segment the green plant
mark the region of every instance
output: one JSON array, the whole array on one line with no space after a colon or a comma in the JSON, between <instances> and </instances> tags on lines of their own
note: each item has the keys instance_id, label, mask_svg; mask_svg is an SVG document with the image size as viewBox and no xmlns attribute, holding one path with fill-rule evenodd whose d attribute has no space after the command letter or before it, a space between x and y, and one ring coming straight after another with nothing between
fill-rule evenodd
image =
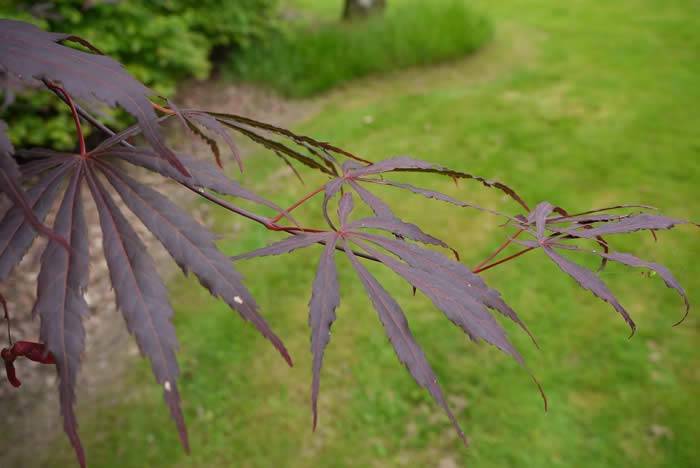
<instances>
[{"instance_id":1,"label":"green plant","mask_svg":"<svg viewBox=\"0 0 700 468\"><path fill-rule=\"evenodd\" d=\"M478 49L492 36L492 27L487 18L476 13L462 1L452 0L427 2L411 0L394 4L390 2L386 13L365 20L346 23L335 22L319 25L298 25L280 33L276 40L267 42L259 47L243 50L230 64L231 73L241 79L266 85L288 96L302 97L320 93L347 81L374 73L387 72L406 67L429 64L461 57Z\"/></svg>"},{"instance_id":2,"label":"green plant","mask_svg":"<svg viewBox=\"0 0 700 468\"><path fill-rule=\"evenodd\" d=\"M238 0L234 2L219 2L212 0L157 0L146 2L135 0L123 0L116 2L93 2L88 6L84 0L60 0L37 7L36 2L23 0L16 2L0 2L0 18L10 18L30 21L46 30L58 32L69 31L90 41L96 41L98 37L101 51L119 60L138 79L162 95L172 95L179 80L192 77L202 79L209 75L212 65L210 57L214 48L244 49L254 42L262 40L274 26L273 14L277 0ZM64 107L57 106L40 93L25 92L0 116L15 123L10 132L13 141L20 146L33 145L69 149L73 146L73 138L67 130L70 115ZM118 114L116 120L120 125L127 122L125 114ZM42 112L42 124L37 126L36 111Z\"/></svg>"}]
</instances>

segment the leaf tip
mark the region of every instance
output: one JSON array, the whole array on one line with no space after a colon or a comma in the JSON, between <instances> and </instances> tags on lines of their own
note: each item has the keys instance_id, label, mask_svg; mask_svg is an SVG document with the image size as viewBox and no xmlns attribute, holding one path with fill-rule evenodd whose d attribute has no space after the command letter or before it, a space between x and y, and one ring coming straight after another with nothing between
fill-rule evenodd
<instances>
[{"instance_id":1,"label":"leaf tip","mask_svg":"<svg viewBox=\"0 0 700 468\"><path fill-rule=\"evenodd\" d=\"M675 327L681 325L685 320L689 314L690 308L690 304L686 301L685 313L683 315L680 320L673 324L672 326Z\"/></svg>"},{"instance_id":2,"label":"leaf tip","mask_svg":"<svg viewBox=\"0 0 700 468\"><path fill-rule=\"evenodd\" d=\"M293 360L289 354L288 353L285 357L285 359L288 365L293 368L294 366Z\"/></svg>"},{"instance_id":3,"label":"leaf tip","mask_svg":"<svg viewBox=\"0 0 700 468\"><path fill-rule=\"evenodd\" d=\"M549 406L547 397L542 386L538 380L533 376L532 377L532 378L534 382L537 387L543 401L544 409L545 413L549 411L548 410Z\"/></svg>"}]
</instances>

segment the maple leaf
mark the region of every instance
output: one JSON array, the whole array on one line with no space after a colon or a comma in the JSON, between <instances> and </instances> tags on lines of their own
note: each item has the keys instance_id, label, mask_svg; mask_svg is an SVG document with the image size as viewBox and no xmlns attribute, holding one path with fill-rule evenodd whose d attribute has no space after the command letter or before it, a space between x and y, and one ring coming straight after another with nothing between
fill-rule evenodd
<instances>
[{"instance_id":1,"label":"maple leaf","mask_svg":"<svg viewBox=\"0 0 700 468\"><path fill-rule=\"evenodd\" d=\"M651 215L647 213L637 214L613 215L609 214L601 215L593 214L599 211L633 207L650 209L640 205L621 205L574 216L550 216L555 210L555 206L547 202L542 202L522 220L521 226L534 237L535 241L521 240L514 240L529 250L540 249L564 272L571 277L583 288L589 291L602 300L609 303L625 320L634 334L636 326L630 315L603 281L592 271L561 255L557 250L587 252L608 260L629 266L649 269L660 275L668 287L674 289L682 297L685 307L685 313L678 323L682 322L689 312L690 306L689 300L684 289L667 268L662 265L640 259L628 253L610 251L608 242L601 237L616 234L623 234L643 230L655 231L662 229L670 229L677 225L690 223L690 222L659 215ZM604 251L589 250L573 245L564 243L565 240L596 239L605 246ZM559 226L566 222L569 226Z\"/></svg>"},{"instance_id":2,"label":"maple leaf","mask_svg":"<svg viewBox=\"0 0 700 468\"><path fill-rule=\"evenodd\" d=\"M79 190L82 176L82 167L74 164L63 199L59 208L53 228L60 235L65 237L71 247L71 253L54 243L48 244L41 259L41 266L37 284L37 299L33 311L41 318L40 338L55 359L59 381L59 394L61 411L63 415L63 426L75 450L81 465L85 466L85 455L77 430L78 426L76 416L74 412L75 390L80 362L85 346L85 331L82 322L89 312L84 296L88 280L89 258L87 225L85 219Z\"/></svg>"},{"instance_id":3,"label":"maple leaf","mask_svg":"<svg viewBox=\"0 0 700 468\"><path fill-rule=\"evenodd\" d=\"M242 173L243 169L243 164L240 152L234 140L225 126L220 123L217 119L206 112L197 110L187 109L182 110L171 101L168 101L169 106L181 121L185 128L204 141L210 148L219 167L223 168L219 147L215 139L206 134L202 128L207 129L225 141L238 165Z\"/></svg>"},{"instance_id":4,"label":"maple leaf","mask_svg":"<svg viewBox=\"0 0 700 468\"><path fill-rule=\"evenodd\" d=\"M37 218L43 220L64 189L52 230L67 240L70 250L65 249L56 243L49 243L42 256L34 309L41 319L41 339L55 359L59 380L60 403L66 431L81 465L85 466L85 457L78 433L78 424L74 413L76 381L85 340L82 321L88 310L84 297L88 276L87 230L83 211L81 190L87 186L97 208L103 240L102 244L118 306L141 351L150 361L157 382L162 386L164 397L178 429L183 446L189 451L189 444L177 386L179 372L176 357L177 341L171 319L173 313L166 289L147 250L102 181L107 180L125 204L162 244L184 272L194 274L213 296L221 298L244 319L251 322L277 349L290 366L292 361L283 343L258 312L258 307L229 260L215 247L213 235L160 193L136 181L119 166L123 160L176 180L186 177L150 149L117 150L103 149L84 156L75 154L36 150L21 153L32 159L25 171L38 180L26 192L30 208ZM5 279L28 251L37 233L22 207L14 205L0 221L0 280ZM278 207L229 179L215 167L185 156L182 161L191 172L187 180L202 187L253 201L278 209Z\"/></svg>"},{"instance_id":5,"label":"maple leaf","mask_svg":"<svg viewBox=\"0 0 700 468\"><path fill-rule=\"evenodd\" d=\"M515 358L524 367L524 360L508 340L505 332L488 310L496 310L517 323L530 334L515 312L502 299L498 293L487 286L484 281L458 263L433 251L406 242L406 238L433 245L446 246L443 242L425 234L415 226L392 218L365 218L355 221L348 221L353 208L352 194L345 192L339 201L337 215L341 226L336 230L323 233L300 233L257 250L233 257L236 260L289 253L318 243L325 244L312 290L310 306L310 323L312 330L312 351L314 355L312 394L312 403L314 428L317 420L318 377L323 351L328 342L331 326L339 303L337 279L332 258L337 247L346 252L378 313L397 355L417 382L428 390L436 401L447 413L461 438L467 439L449 408L437 383L437 379L412 336L400 307L361 264L352 246L359 248L406 280L425 295L474 341L485 340ZM380 229L399 237L394 239L365 232L366 229ZM391 256L381 253L369 244L386 250Z\"/></svg>"},{"instance_id":6,"label":"maple leaf","mask_svg":"<svg viewBox=\"0 0 700 468\"><path fill-rule=\"evenodd\" d=\"M216 141L204 132L203 128L224 140L242 169L240 153L229 131L240 134L267 149L280 158L300 177L290 160L296 161L310 168L332 176L337 176L337 162L331 153L336 152L363 161L365 160L326 143L317 141L309 137L298 135L290 131L235 114L224 114L195 109L181 109L169 101L172 109L162 108L167 113L156 120L159 124L175 117L195 136L202 139L210 146L217 162L221 167L220 150ZM142 133L143 129L139 125L134 125L110 137L99 144L96 149L105 149L124 143L128 139Z\"/></svg>"},{"instance_id":7,"label":"maple leaf","mask_svg":"<svg viewBox=\"0 0 700 468\"><path fill-rule=\"evenodd\" d=\"M20 184L21 174L19 169L12 156L14 153L14 148L6 132L7 126L5 122L0 119L0 192L5 193L15 206L19 208L30 223L34 229L67 248L66 240L57 235L43 224L37 217L32 209L31 204L23 190Z\"/></svg>"},{"instance_id":8,"label":"maple leaf","mask_svg":"<svg viewBox=\"0 0 700 468\"><path fill-rule=\"evenodd\" d=\"M0 72L19 80L45 85L70 107L78 138L79 154L55 152L43 149L16 152L26 161L18 168L5 123L0 120L0 190L14 203L0 220L0 282L8 277L27 252L39 232L51 238L41 258L34 309L41 319L40 343L19 342L1 352L10 382L19 384L12 364L17 356L57 365L63 425L82 467L86 464L74 412L76 380L86 336L82 321L88 310L84 295L89 273L88 235L82 205L82 191L89 192L98 211L104 254L119 308L140 349L149 361L186 451L190 447L178 390L177 341L168 293L145 246L112 194L116 195L162 245L185 274L193 274L211 294L225 302L269 340L290 366L293 362L280 338L272 331L232 263L215 245L215 236L160 192L135 180L122 162L172 180L212 202L271 230L293 234L288 238L232 259L237 260L288 253L317 244L323 245L309 303L312 363L311 402L314 429L317 424L321 368L340 300L335 252L344 253L372 303L400 362L445 412L465 444L467 439L448 405L429 362L413 336L402 308L363 264L364 259L380 263L423 294L474 342L486 341L515 359L533 378L547 407L546 397L494 315L499 314L514 322L535 341L525 324L499 293L477 274L537 248L581 286L612 305L634 329L634 321L597 274L561 255L563 251L588 253L601 257L601 268L609 261L651 270L684 299L686 317L690 307L686 292L667 267L610 249L607 236L672 228L689 222L651 213L651 206L620 205L574 214L545 201L532 210L516 191L500 182L404 156L373 163L331 144L240 115L179 108L169 99L165 108L148 100L154 93L84 39L67 34L49 33L20 21L0 20ZM369 184L391 187L459 207L481 210L504 218L519 230L473 271L463 265L453 247L419 227L396 217L391 207L367 188ZM232 134L238 134L272 151L300 178L297 163L329 176L330 180L285 210L224 175L219 140L223 140L242 171L242 159ZM476 181L510 196L527 214L510 215L465 202L439 192L385 178L388 173L416 172ZM175 119L210 147L218 166L169 149L160 135L160 125ZM121 107L137 119L137 124L115 133L72 99ZM301 227L289 213L323 191L321 211L329 230ZM236 197L276 211L277 217L268 218L238 206L221 197ZM86 121L108 137L88 151L80 122ZM354 192L375 216L351 220ZM527 247L523 251L486 265L513 242ZM58 200L58 212L51 229L42 224ZM133 146L132 136L143 135L150 147ZM596 242L602 250L590 250L574 244ZM92 53L64 46L67 41L78 43ZM329 212L329 204L340 194L334 217ZM455 260L430 247L452 250ZM0 296L12 343L5 300ZM534 240L516 239L522 234L530 235ZM294 226L279 224L286 217Z\"/></svg>"},{"instance_id":9,"label":"maple leaf","mask_svg":"<svg viewBox=\"0 0 700 468\"><path fill-rule=\"evenodd\" d=\"M79 41L83 46L90 43L69 34L46 32L31 24L14 20L0 19L0 69L23 81L31 84L45 80L49 83L60 83L61 87L70 95L88 102L98 101L113 107L118 105L136 118L144 136L157 153L163 157L186 176L187 171L163 140L158 128L156 115L149 97L155 93L130 75L119 62L102 55L80 51L60 44L60 42L68 40Z\"/></svg>"},{"instance_id":10,"label":"maple leaf","mask_svg":"<svg viewBox=\"0 0 700 468\"><path fill-rule=\"evenodd\" d=\"M525 209L529 210L528 206L516 191L501 182L489 180L479 176L454 170L427 162L406 157L398 157L363 166L356 161L347 161L342 166L342 174L327 182L324 189L323 214L332 227L328 214L328 205L331 199L346 186L353 190L378 218L397 218L392 209L384 202L360 184L365 183L389 186L464 208L471 208L486 212L509 219L515 219L510 216L475 204L461 201L439 192L384 178L382 174L394 172L420 172L431 173L450 177L454 180L463 179L469 179L477 181L489 188L494 188L503 192ZM382 176L378 179L375 175Z\"/></svg>"}]
</instances>

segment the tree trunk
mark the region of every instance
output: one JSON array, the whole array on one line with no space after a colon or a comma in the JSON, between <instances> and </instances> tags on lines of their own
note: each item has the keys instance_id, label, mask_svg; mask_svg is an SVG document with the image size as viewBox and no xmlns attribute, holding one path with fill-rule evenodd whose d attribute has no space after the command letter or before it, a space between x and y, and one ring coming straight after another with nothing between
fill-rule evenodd
<instances>
[{"instance_id":1,"label":"tree trunk","mask_svg":"<svg viewBox=\"0 0 700 468\"><path fill-rule=\"evenodd\" d=\"M343 15L343 19L348 20L359 18L363 18L376 13L383 11L386 5L386 0L345 0L345 5Z\"/></svg>"}]
</instances>

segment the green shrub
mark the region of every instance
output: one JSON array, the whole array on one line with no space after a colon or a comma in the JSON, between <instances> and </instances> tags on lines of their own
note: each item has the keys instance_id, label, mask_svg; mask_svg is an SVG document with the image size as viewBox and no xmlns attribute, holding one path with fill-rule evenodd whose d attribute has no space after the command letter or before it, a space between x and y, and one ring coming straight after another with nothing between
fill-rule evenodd
<instances>
[{"instance_id":1,"label":"green shrub","mask_svg":"<svg viewBox=\"0 0 700 468\"><path fill-rule=\"evenodd\" d=\"M228 1L206 0L154 0L92 1L88 7L86 0L60 0L44 4L53 6L48 10L36 8L37 2L27 0L17 1L0 0L0 17L30 20L44 29L71 33L88 39L105 53L125 64L131 73L161 94L171 95L180 80L191 77L205 78L211 70L210 55L215 46L242 50L267 35L273 26L273 16L276 0L244 0ZM38 92L22 98L1 115L11 126L11 136L17 145L23 146L28 144L67 148L73 146L72 125L63 125L68 119L65 109L53 105ZM39 126L31 125L32 117L28 109L40 109L58 116Z\"/></svg>"},{"instance_id":2,"label":"green shrub","mask_svg":"<svg viewBox=\"0 0 700 468\"><path fill-rule=\"evenodd\" d=\"M230 64L231 73L236 77L247 81L265 84L287 96L302 97L325 91L343 82L370 74L412 66L428 64L460 57L477 49L492 36L492 28L486 18L472 11L463 0L402 1L389 3L385 14L357 22L324 24L320 26L299 25L258 47L245 49Z\"/></svg>"}]
</instances>

